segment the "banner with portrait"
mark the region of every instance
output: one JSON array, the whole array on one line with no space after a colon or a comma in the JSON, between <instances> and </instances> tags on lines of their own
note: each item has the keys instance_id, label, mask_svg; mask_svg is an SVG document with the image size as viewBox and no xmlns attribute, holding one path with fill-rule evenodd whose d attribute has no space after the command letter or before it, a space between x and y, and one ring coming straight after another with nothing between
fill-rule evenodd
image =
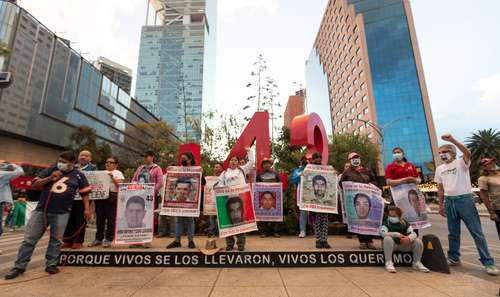
<instances>
[{"instance_id":1,"label":"banner with portrait","mask_svg":"<svg viewBox=\"0 0 500 297\"><path fill-rule=\"evenodd\" d=\"M206 183L204 189L204 195L203 214L206 215L217 215L217 214L214 189L215 184L218 183L219 179L217 176L207 176L206 178L205 176Z\"/></svg>"},{"instance_id":2,"label":"banner with portrait","mask_svg":"<svg viewBox=\"0 0 500 297\"><path fill-rule=\"evenodd\" d=\"M166 176L167 174L164 198L162 206L162 214L170 216L189 217L199 217L200 213L201 189L201 183L202 171L200 166L191 166L187 167L181 166L171 166L167 168Z\"/></svg>"},{"instance_id":3,"label":"banner with portrait","mask_svg":"<svg viewBox=\"0 0 500 297\"><path fill-rule=\"evenodd\" d=\"M257 230L255 215L253 204L253 194L249 184L230 187L215 188L215 192L219 231L219 235L221 238Z\"/></svg>"},{"instance_id":4,"label":"banner with portrait","mask_svg":"<svg viewBox=\"0 0 500 297\"><path fill-rule=\"evenodd\" d=\"M255 183L252 188L253 190L255 217L256 215L256 221L271 222L283 222L283 202L282 183Z\"/></svg>"},{"instance_id":5,"label":"banner with portrait","mask_svg":"<svg viewBox=\"0 0 500 297\"><path fill-rule=\"evenodd\" d=\"M119 184L118 191L115 236L114 243L119 244L140 244L152 242L153 238L154 203L154 184L142 184L135 183L131 184Z\"/></svg>"},{"instance_id":6,"label":"banner with portrait","mask_svg":"<svg viewBox=\"0 0 500 297\"><path fill-rule=\"evenodd\" d=\"M89 200L100 200L109 198L109 194L110 184L112 181L108 171L81 171L86 177L89 184L92 190L89 195ZM81 200L81 197L78 192L75 197L75 200Z\"/></svg>"},{"instance_id":7,"label":"banner with portrait","mask_svg":"<svg viewBox=\"0 0 500 297\"><path fill-rule=\"evenodd\" d=\"M384 200L381 195L382 193L380 189L374 185L370 184L357 183L353 182L342 182L343 192L343 209L348 227L348 231L356 234L373 235L380 235L382 221L384 214Z\"/></svg>"},{"instance_id":8,"label":"banner with portrait","mask_svg":"<svg viewBox=\"0 0 500 297\"><path fill-rule=\"evenodd\" d=\"M395 205L401 209L403 214L403 217L413 228L418 229L426 228L431 226L429 222L428 223L427 208L425 198L422 192L418 189L417 185L413 184L403 184L396 186L391 186L391 192Z\"/></svg>"},{"instance_id":9,"label":"banner with portrait","mask_svg":"<svg viewBox=\"0 0 500 297\"><path fill-rule=\"evenodd\" d=\"M308 164L305 169L304 169L299 188L299 206L300 210L310 211L324 213L331 213L336 214L338 213L337 198L338 193L337 180L337 176L332 166L318 165Z\"/></svg>"}]
</instances>

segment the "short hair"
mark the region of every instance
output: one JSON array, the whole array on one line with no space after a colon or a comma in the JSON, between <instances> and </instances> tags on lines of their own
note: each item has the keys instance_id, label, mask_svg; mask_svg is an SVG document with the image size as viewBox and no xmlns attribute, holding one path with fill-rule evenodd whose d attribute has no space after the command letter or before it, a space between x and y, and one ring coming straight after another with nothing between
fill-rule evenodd
<instances>
[{"instance_id":1,"label":"short hair","mask_svg":"<svg viewBox=\"0 0 500 297\"><path fill-rule=\"evenodd\" d=\"M263 193L262 191L261 197L265 197L263 196L267 194L272 195L270 196L274 199L276 199L273 194L272 192L268 191L264 191Z\"/></svg>"},{"instance_id":2,"label":"short hair","mask_svg":"<svg viewBox=\"0 0 500 297\"><path fill-rule=\"evenodd\" d=\"M74 152L72 151L65 151L61 153L60 152L59 157L70 162L74 162L76 161L76 157Z\"/></svg>"},{"instance_id":3,"label":"short hair","mask_svg":"<svg viewBox=\"0 0 500 297\"><path fill-rule=\"evenodd\" d=\"M175 187L176 186L179 184L189 184L190 188L192 187L192 183L191 179L190 179L186 177L182 177L178 179L177 179L175 183Z\"/></svg>"},{"instance_id":4,"label":"short hair","mask_svg":"<svg viewBox=\"0 0 500 297\"><path fill-rule=\"evenodd\" d=\"M456 146L451 144L444 144L439 147L439 151L443 149L448 149L455 157L457 153Z\"/></svg>"},{"instance_id":5,"label":"short hair","mask_svg":"<svg viewBox=\"0 0 500 297\"><path fill-rule=\"evenodd\" d=\"M112 155L113 156L109 156L108 159L113 159L116 164L120 163L119 162L118 158L116 156Z\"/></svg>"},{"instance_id":6,"label":"short hair","mask_svg":"<svg viewBox=\"0 0 500 297\"><path fill-rule=\"evenodd\" d=\"M371 207L371 201L369 197L369 196L364 193L358 193L354 196L354 200L353 201L355 206L357 202L361 197L362 197L366 198L369 204L369 207Z\"/></svg>"},{"instance_id":7,"label":"short hair","mask_svg":"<svg viewBox=\"0 0 500 297\"><path fill-rule=\"evenodd\" d=\"M408 191L408 196L411 194L413 194L417 196L418 198L418 192L416 190L412 189Z\"/></svg>"},{"instance_id":8,"label":"short hair","mask_svg":"<svg viewBox=\"0 0 500 297\"><path fill-rule=\"evenodd\" d=\"M237 196L232 196L234 197L231 197L227 200L226 205L229 209L229 205L236 203L240 203L240 204L243 208L243 199L242 201L241 197Z\"/></svg>"},{"instance_id":9,"label":"short hair","mask_svg":"<svg viewBox=\"0 0 500 297\"><path fill-rule=\"evenodd\" d=\"M126 204L126 208L128 208L130 204L136 203L134 204L140 204L144 210L145 208L145 202L143 198L139 196L133 196L129 198Z\"/></svg>"},{"instance_id":10,"label":"short hair","mask_svg":"<svg viewBox=\"0 0 500 297\"><path fill-rule=\"evenodd\" d=\"M221 165L219 166L224 167L224 163L220 161L216 161L214 164L214 168L216 164L217 165Z\"/></svg>"},{"instance_id":11,"label":"short hair","mask_svg":"<svg viewBox=\"0 0 500 297\"><path fill-rule=\"evenodd\" d=\"M312 182L313 184L320 180L322 180L326 185L327 183L327 181L325 177L321 175L315 175L312 180Z\"/></svg>"},{"instance_id":12,"label":"short hair","mask_svg":"<svg viewBox=\"0 0 500 297\"><path fill-rule=\"evenodd\" d=\"M322 154L319 152L314 152L312 155L312 159L314 159L321 158L322 160Z\"/></svg>"},{"instance_id":13,"label":"short hair","mask_svg":"<svg viewBox=\"0 0 500 297\"><path fill-rule=\"evenodd\" d=\"M189 165L194 166L196 163L195 158L192 152L188 151L181 153L181 156L185 156L192 162L190 162L191 164Z\"/></svg>"},{"instance_id":14,"label":"short hair","mask_svg":"<svg viewBox=\"0 0 500 297\"><path fill-rule=\"evenodd\" d=\"M402 211L399 207L395 206L389 206L387 212L388 215L390 211L392 211L396 212L396 214L400 217L402 217Z\"/></svg>"}]
</instances>

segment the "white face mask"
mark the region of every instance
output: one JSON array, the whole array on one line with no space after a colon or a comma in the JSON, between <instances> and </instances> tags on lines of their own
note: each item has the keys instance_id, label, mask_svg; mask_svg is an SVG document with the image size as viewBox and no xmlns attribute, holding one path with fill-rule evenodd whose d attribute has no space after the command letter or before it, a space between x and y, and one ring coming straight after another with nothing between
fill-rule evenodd
<instances>
[{"instance_id":1,"label":"white face mask","mask_svg":"<svg viewBox=\"0 0 500 297\"><path fill-rule=\"evenodd\" d=\"M403 158L403 154L399 153L394 153L393 155L393 159L396 161L401 161Z\"/></svg>"},{"instance_id":2,"label":"white face mask","mask_svg":"<svg viewBox=\"0 0 500 297\"><path fill-rule=\"evenodd\" d=\"M450 153L441 153L439 154L441 159L441 160L445 162L449 162L451 159L452 158Z\"/></svg>"},{"instance_id":3,"label":"white face mask","mask_svg":"<svg viewBox=\"0 0 500 297\"><path fill-rule=\"evenodd\" d=\"M352 158L350 162L352 166L356 167L361 165L361 159L359 158Z\"/></svg>"},{"instance_id":4,"label":"white face mask","mask_svg":"<svg viewBox=\"0 0 500 297\"><path fill-rule=\"evenodd\" d=\"M400 221L399 217L388 217L388 221L391 223L395 223L394 224L401 222Z\"/></svg>"},{"instance_id":5,"label":"white face mask","mask_svg":"<svg viewBox=\"0 0 500 297\"><path fill-rule=\"evenodd\" d=\"M58 162L57 164L57 168L61 171L66 171L68 166L67 165L66 163Z\"/></svg>"}]
</instances>

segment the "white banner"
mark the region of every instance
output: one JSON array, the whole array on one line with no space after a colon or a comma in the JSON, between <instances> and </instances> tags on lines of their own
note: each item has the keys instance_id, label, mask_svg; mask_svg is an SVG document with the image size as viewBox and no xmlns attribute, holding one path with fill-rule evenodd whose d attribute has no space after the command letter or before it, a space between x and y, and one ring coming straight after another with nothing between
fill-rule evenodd
<instances>
[{"instance_id":1,"label":"white banner","mask_svg":"<svg viewBox=\"0 0 500 297\"><path fill-rule=\"evenodd\" d=\"M403 218L415 229L421 229L426 228L431 226L427 219L427 208L424 195L418 188L416 184L404 184L396 186L391 186L391 192L395 205L401 209L403 213Z\"/></svg>"},{"instance_id":2,"label":"white banner","mask_svg":"<svg viewBox=\"0 0 500 297\"><path fill-rule=\"evenodd\" d=\"M216 204L215 199L214 188L215 184L220 180L217 176L207 176L206 178L205 176L206 184L204 188L204 197L203 214L206 215L217 215Z\"/></svg>"},{"instance_id":3,"label":"white banner","mask_svg":"<svg viewBox=\"0 0 500 297\"><path fill-rule=\"evenodd\" d=\"M100 200L109 198L109 193L111 178L108 171L81 171L86 177L89 184L92 189L89 195L89 200ZM75 200L81 200L81 197L77 191L76 197L75 195Z\"/></svg>"},{"instance_id":4,"label":"white banner","mask_svg":"<svg viewBox=\"0 0 500 297\"><path fill-rule=\"evenodd\" d=\"M338 213L337 198L338 193L337 180L337 176L332 166L316 165L309 164L306 167L301 178L299 194L299 208L303 210L322 213L331 213L336 214Z\"/></svg>"}]
</instances>

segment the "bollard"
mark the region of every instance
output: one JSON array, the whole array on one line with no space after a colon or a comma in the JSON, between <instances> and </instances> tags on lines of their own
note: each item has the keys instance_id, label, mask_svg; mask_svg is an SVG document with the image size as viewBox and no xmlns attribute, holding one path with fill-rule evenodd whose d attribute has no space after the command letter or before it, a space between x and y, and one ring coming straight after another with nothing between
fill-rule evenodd
<instances>
[{"instance_id":1,"label":"bollard","mask_svg":"<svg viewBox=\"0 0 500 297\"><path fill-rule=\"evenodd\" d=\"M445 273L450 274L450 270L440 241L438 237L432 234L428 234L423 236L422 241L423 241L424 249L422 258L422 262L426 267L432 271Z\"/></svg>"}]
</instances>

